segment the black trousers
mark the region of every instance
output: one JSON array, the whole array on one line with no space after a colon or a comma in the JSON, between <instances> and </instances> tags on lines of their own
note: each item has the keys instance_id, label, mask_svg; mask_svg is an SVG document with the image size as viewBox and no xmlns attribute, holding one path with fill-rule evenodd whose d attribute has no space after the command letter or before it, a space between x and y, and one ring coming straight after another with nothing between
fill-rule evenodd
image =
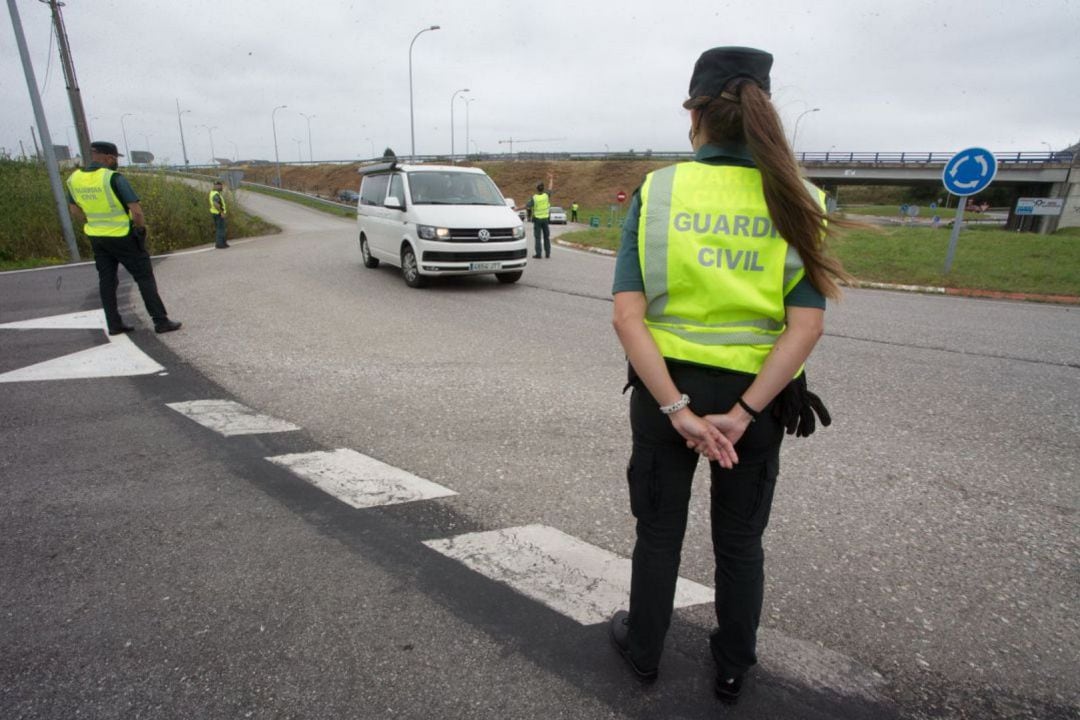
<instances>
[{"instance_id":1,"label":"black trousers","mask_svg":"<svg viewBox=\"0 0 1080 720\"><path fill-rule=\"evenodd\" d=\"M551 249L549 219L541 219L533 218L533 223L535 247L535 256L545 255L550 256ZM543 242L543 249L541 243L541 242ZM541 249L545 251L543 254Z\"/></svg>"},{"instance_id":2,"label":"black trousers","mask_svg":"<svg viewBox=\"0 0 1080 720\"><path fill-rule=\"evenodd\" d=\"M627 470L631 509L637 521L637 539L633 553L629 622L629 648L637 667L648 670L658 667L672 614L693 477L700 456L687 447L647 390L639 386L632 394L630 412L634 448ZM718 671L728 678L739 675L756 663L756 640L763 597L764 555L761 539L768 522L778 471L783 428L766 408L735 446L741 461L730 471L710 462L711 478L710 503L715 570L715 608L717 627L709 640ZM692 397L692 407L698 415L726 412L754 379L750 376L705 368L668 363L678 389Z\"/></svg>"},{"instance_id":3,"label":"black trousers","mask_svg":"<svg viewBox=\"0 0 1080 720\"><path fill-rule=\"evenodd\" d=\"M158 293L150 256L146 249L145 242L130 234L124 237L90 237L99 278L99 291L109 330L117 330L123 325L117 304L118 266L122 265L131 275L137 284L148 313L156 326L168 320L167 311Z\"/></svg>"}]
</instances>

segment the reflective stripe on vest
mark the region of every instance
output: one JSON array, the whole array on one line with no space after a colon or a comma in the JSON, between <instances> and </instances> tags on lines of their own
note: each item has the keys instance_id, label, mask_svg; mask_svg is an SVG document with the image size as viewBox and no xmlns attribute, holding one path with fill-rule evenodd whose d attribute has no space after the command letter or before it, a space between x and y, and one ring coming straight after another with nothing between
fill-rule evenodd
<instances>
[{"instance_id":1,"label":"reflective stripe on vest","mask_svg":"<svg viewBox=\"0 0 1080 720\"><path fill-rule=\"evenodd\" d=\"M753 168L708 165L689 161L649 173L642 187L639 226L639 257L647 302L645 323L664 357L756 374L785 326L784 296L805 276L802 261L796 250L781 237L771 221L763 195L760 172Z\"/></svg>"},{"instance_id":2,"label":"reflective stripe on vest","mask_svg":"<svg viewBox=\"0 0 1080 720\"><path fill-rule=\"evenodd\" d=\"M217 215L218 214L227 213L227 207L223 196L221 192L216 190L212 190L209 195L210 209L211 214ZM220 200L221 210L219 211L215 203L215 195Z\"/></svg>"},{"instance_id":3,"label":"reflective stripe on vest","mask_svg":"<svg viewBox=\"0 0 1080 720\"><path fill-rule=\"evenodd\" d=\"M533 196L533 207L532 212L534 219L549 219L550 203L549 196L545 193L540 193Z\"/></svg>"},{"instance_id":4,"label":"reflective stripe on vest","mask_svg":"<svg viewBox=\"0 0 1080 720\"><path fill-rule=\"evenodd\" d=\"M111 187L111 177L115 172L106 168L100 168L90 171L76 170L68 179L67 184L72 197L85 215L87 220L83 230L87 236L106 237L123 237L129 234L130 226L130 218Z\"/></svg>"}]
</instances>

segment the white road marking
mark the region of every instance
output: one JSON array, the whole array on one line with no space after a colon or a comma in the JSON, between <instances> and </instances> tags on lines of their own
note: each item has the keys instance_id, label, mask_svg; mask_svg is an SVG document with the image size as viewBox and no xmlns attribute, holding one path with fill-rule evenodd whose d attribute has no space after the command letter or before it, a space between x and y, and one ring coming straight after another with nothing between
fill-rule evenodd
<instances>
[{"instance_id":1,"label":"white road marking","mask_svg":"<svg viewBox=\"0 0 1080 720\"><path fill-rule=\"evenodd\" d=\"M445 539L425 541L425 545L492 579L509 585L519 592L585 625L606 622L616 610L627 607L630 585L631 561L547 526L531 525L493 531L464 534ZM682 607L713 602L714 590L680 577L676 588L675 607Z\"/></svg>"},{"instance_id":2,"label":"white road marking","mask_svg":"<svg viewBox=\"0 0 1080 720\"><path fill-rule=\"evenodd\" d=\"M334 451L321 451L277 456L266 458L271 462L286 468L317 487L355 508L367 508L456 495L454 491L350 449L338 449Z\"/></svg>"},{"instance_id":3,"label":"white road marking","mask_svg":"<svg viewBox=\"0 0 1080 720\"><path fill-rule=\"evenodd\" d=\"M132 376L158 373L165 369L144 353L124 334L113 336L107 336L110 344L98 346L0 374L0 382L19 382ZM107 329L103 311L95 310L0 324L0 330L40 330Z\"/></svg>"},{"instance_id":4,"label":"white road marking","mask_svg":"<svg viewBox=\"0 0 1080 720\"><path fill-rule=\"evenodd\" d=\"M0 329L100 329L104 330L106 326L104 311L100 310L79 312L0 324Z\"/></svg>"},{"instance_id":5,"label":"white road marking","mask_svg":"<svg viewBox=\"0 0 1080 720\"><path fill-rule=\"evenodd\" d=\"M167 403L168 407L177 411L198 423L225 436L282 432L299 430L301 428L286 421L258 413L247 407L229 400L198 400L185 402Z\"/></svg>"}]
</instances>

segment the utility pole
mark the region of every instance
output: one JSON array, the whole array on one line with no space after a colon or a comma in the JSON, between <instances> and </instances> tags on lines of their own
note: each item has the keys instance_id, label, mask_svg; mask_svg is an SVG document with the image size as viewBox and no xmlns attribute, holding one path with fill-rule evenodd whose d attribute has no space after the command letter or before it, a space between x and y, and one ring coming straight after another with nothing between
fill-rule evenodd
<instances>
[{"instance_id":1,"label":"utility pole","mask_svg":"<svg viewBox=\"0 0 1080 720\"><path fill-rule=\"evenodd\" d=\"M52 150L52 143L30 58L15 0L7 0L13 28L29 91L36 121L42 135L42 142L48 149L44 157L64 236L68 244L71 262L78 262L80 258L73 228L55 154Z\"/></svg>"},{"instance_id":2,"label":"utility pole","mask_svg":"<svg viewBox=\"0 0 1080 720\"><path fill-rule=\"evenodd\" d=\"M182 147L182 152L185 166L189 166L189 161L186 152L186 146L183 133L182 119L181 118L182 114L177 97L176 104L178 121L180 136ZM190 110L186 110L182 112L190 112Z\"/></svg>"},{"instance_id":3,"label":"utility pole","mask_svg":"<svg viewBox=\"0 0 1080 720\"><path fill-rule=\"evenodd\" d=\"M89 162L90 154L90 137L84 109L72 59L60 8L64 4L55 0L39 0L47 3L51 9L53 22L70 104L76 130L83 165Z\"/></svg>"}]
</instances>

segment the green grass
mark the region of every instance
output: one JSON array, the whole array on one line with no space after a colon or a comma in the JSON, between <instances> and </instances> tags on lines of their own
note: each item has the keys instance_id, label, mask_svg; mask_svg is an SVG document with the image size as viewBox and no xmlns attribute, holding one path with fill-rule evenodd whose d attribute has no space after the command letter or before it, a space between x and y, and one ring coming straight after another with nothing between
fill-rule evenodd
<instances>
[{"instance_id":1,"label":"green grass","mask_svg":"<svg viewBox=\"0 0 1080 720\"><path fill-rule=\"evenodd\" d=\"M29 162L0 160L0 185L7 190L0 195L0 215L5 219L0 225L0 270L21 269L67 263L68 253L55 203L44 166ZM206 193L158 172L124 173L140 198L148 229L148 248L153 255L213 242L213 230ZM280 229L239 209L227 191L226 196L230 206L228 235L230 239L277 233ZM82 231L82 223L73 218L79 252L82 259L91 259L93 255L88 239Z\"/></svg>"},{"instance_id":2,"label":"green grass","mask_svg":"<svg viewBox=\"0 0 1080 720\"><path fill-rule=\"evenodd\" d=\"M841 213L852 215L866 215L888 217L900 217L900 205L877 205L849 206L845 205L840 208ZM943 208L939 206L936 210L931 210L928 204L912 203L919 207L919 213L916 217L924 220L929 219L936 215L940 216L943 222L951 221L956 215L956 207ZM963 213L965 221L982 220L988 219L985 213L967 212Z\"/></svg>"},{"instance_id":3,"label":"green grass","mask_svg":"<svg viewBox=\"0 0 1080 720\"><path fill-rule=\"evenodd\" d=\"M942 274L951 230L920 227L899 227L881 230L853 230L832 242L833 252L860 281L937 286L971 289L1080 296L1080 228L1069 228L1048 236L1013 232L983 227L962 229L951 272L947 276ZM575 243L614 250L618 248L620 233L619 228L603 228L567 233L560 238Z\"/></svg>"},{"instance_id":4,"label":"green grass","mask_svg":"<svg viewBox=\"0 0 1080 720\"><path fill-rule=\"evenodd\" d=\"M291 193L283 192L273 188L249 185L243 185L244 190L263 194L299 204L337 216L355 218L357 214L356 207L339 207L331 205L313 198L301 197Z\"/></svg>"}]
</instances>

